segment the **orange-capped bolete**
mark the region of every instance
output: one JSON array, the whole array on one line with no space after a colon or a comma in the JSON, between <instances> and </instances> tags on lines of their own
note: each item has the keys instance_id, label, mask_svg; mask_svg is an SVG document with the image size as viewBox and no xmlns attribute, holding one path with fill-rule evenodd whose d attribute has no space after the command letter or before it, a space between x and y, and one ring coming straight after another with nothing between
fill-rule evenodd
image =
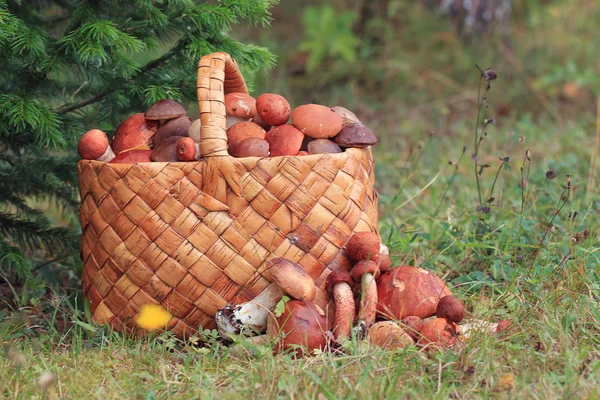
<instances>
[{"instance_id":1,"label":"orange-capped bolete","mask_svg":"<svg viewBox=\"0 0 600 400\"><path fill-rule=\"evenodd\" d=\"M326 139L336 136L342 129L342 118L330 108L316 104L308 104L297 107L292 113L292 122L300 131L306 135L316 139Z\"/></svg>"},{"instance_id":2,"label":"orange-capped bolete","mask_svg":"<svg viewBox=\"0 0 600 400\"><path fill-rule=\"evenodd\" d=\"M311 354L316 349L324 350L328 347L329 338L327 333L329 330L329 322L323 310L311 302L299 300L291 300L285 304L284 312L277 319L270 318L268 331L270 339L276 339L276 343L274 351L276 353L291 349L296 357L300 357Z\"/></svg>"},{"instance_id":3,"label":"orange-capped bolete","mask_svg":"<svg viewBox=\"0 0 600 400\"><path fill-rule=\"evenodd\" d=\"M391 321L379 321L370 326L367 331L367 336L370 343L379 347L390 350L394 349L403 348L410 344L414 344L413 338L405 331L402 328L398 323Z\"/></svg>"},{"instance_id":4,"label":"orange-capped bolete","mask_svg":"<svg viewBox=\"0 0 600 400\"><path fill-rule=\"evenodd\" d=\"M98 129L92 129L85 133L79 140L77 149L79 154L82 159L102 161L103 162L110 162L115 156L115 155L109 143L107 135L102 131Z\"/></svg>"},{"instance_id":5,"label":"orange-capped bolete","mask_svg":"<svg viewBox=\"0 0 600 400\"><path fill-rule=\"evenodd\" d=\"M235 92L233 93L229 93L224 97L226 112L226 129L239 122L250 121L256 114L256 100L248 94Z\"/></svg>"},{"instance_id":6,"label":"orange-capped bolete","mask_svg":"<svg viewBox=\"0 0 600 400\"><path fill-rule=\"evenodd\" d=\"M335 314L333 324L333 331L335 338L339 340L350 337L352 325L355 315L355 304L352 290L353 280L351 276L347 271L341 270L334 270L327 276L326 283L326 288L328 293L333 296L335 307Z\"/></svg>"},{"instance_id":7,"label":"orange-capped bolete","mask_svg":"<svg viewBox=\"0 0 600 400\"><path fill-rule=\"evenodd\" d=\"M286 124L274 127L266 134L265 139L269 142L270 156L273 157L277 156L296 155L300 150L304 136L297 128L290 124Z\"/></svg>"},{"instance_id":8,"label":"orange-capped bolete","mask_svg":"<svg viewBox=\"0 0 600 400\"><path fill-rule=\"evenodd\" d=\"M229 154L235 157L239 157L238 149L241 142L248 138L253 137L261 139L265 139L265 132L263 128L256 124L248 121L243 121L245 122L240 122L233 125L227 130L228 146L228 150Z\"/></svg>"},{"instance_id":9,"label":"orange-capped bolete","mask_svg":"<svg viewBox=\"0 0 600 400\"><path fill-rule=\"evenodd\" d=\"M266 93L260 95L256 100L256 109L261 121L270 126L277 126L286 124L289 119L291 109L288 101L283 96L276 94Z\"/></svg>"},{"instance_id":10,"label":"orange-capped bolete","mask_svg":"<svg viewBox=\"0 0 600 400\"><path fill-rule=\"evenodd\" d=\"M155 135L157 128L157 123L154 121L148 120L144 117L144 113L138 113L129 117L118 126L112 139L111 146L113 151L117 155L121 152L144 146L150 149L153 144L153 136Z\"/></svg>"},{"instance_id":11,"label":"orange-capped bolete","mask_svg":"<svg viewBox=\"0 0 600 400\"><path fill-rule=\"evenodd\" d=\"M308 273L298 264L284 258L278 257L268 261L266 270L271 275L273 282L269 285L255 298L247 302L233 306L229 304L217 311L215 318L219 334L223 337L233 334L243 334L249 336L259 333L263 333L267 327L268 316L282 298L283 293L287 293L292 297L302 300L312 301L316 294L316 288L314 282Z\"/></svg>"},{"instance_id":12,"label":"orange-capped bolete","mask_svg":"<svg viewBox=\"0 0 600 400\"><path fill-rule=\"evenodd\" d=\"M376 280L380 273L377 265L375 262L368 260L362 260L353 267L350 273L353 279L357 284L362 282L361 289L361 299L358 318L359 330L363 326L367 328L375 322L378 299Z\"/></svg>"},{"instance_id":13,"label":"orange-capped bolete","mask_svg":"<svg viewBox=\"0 0 600 400\"><path fill-rule=\"evenodd\" d=\"M378 313L382 318L400 320L407 316L416 316L423 319L435 315L437 304L441 298L451 294L450 290L442 280L433 273L422 268L403 265L389 270L381 275L377 280L378 300Z\"/></svg>"}]
</instances>

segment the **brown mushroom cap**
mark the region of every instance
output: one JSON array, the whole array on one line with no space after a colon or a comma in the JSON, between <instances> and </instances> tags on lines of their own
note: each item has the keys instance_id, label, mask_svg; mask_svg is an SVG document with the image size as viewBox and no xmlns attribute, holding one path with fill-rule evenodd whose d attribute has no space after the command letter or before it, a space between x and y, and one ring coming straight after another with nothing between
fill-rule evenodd
<instances>
[{"instance_id":1,"label":"brown mushroom cap","mask_svg":"<svg viewBox=\"0 0 600 400\"><path fill-rule=\"evenodd\" d=\"M327 276L326 283L326 289L329 294L333 293L333 289L335 284L342 282L347 282L351 287L354 283L351 275L347 271L343 270L334 270Z\"/></svg>"},{"instance_id":2,"label":"brown mushroom cap","mask_svg":"<svg viewBox=\"0 0 600 400\"><path fill-rule=\"evenodd\" d=\"M266 93L260 95L256 100L256 107L257 113L265 124L272 126L276 126L284 124L289 120L291 108L287 100L283 96L276 94Z\"/></svg>"},{"instance_id":3,"label":"brown mushroom cap","mask_svg":"<svg viewBox=\"0 0 600 400\"><path fill-rule=\"evenodd\" d=\"M198 155L199 149L197 148L197 144L191 137L182 137L178 142L176 146L177 156L180 161L193 161L198 159L199 153Z\"/></svg>"},{"instance_id":4,"label":"brown mushroom cap","mask_svg":"<svg viewBox=\"0 0 600 400\"><path fill-rule=\"evenodd\" d=\"M333 111L341 117L343 122L343 126L351 123L361 123L361 122L355 114L351 111L346 108L339 106L334 106L336 107L332 107L332 111Z\"/></svg>"},{"instance_id":5,"label":"brown mushroom cap","mask_svg":"<svg viewBox=\"0 0 600 400\"><path fill-rule=\"evenodd\" d=\"M403 265L389 270L381 275L377 280L378 298L378 312L382 318L399 320L410 315L425 318L435 315L436 309L439 299L452 293L442 280L433 273L422 268Z\"/></svg>"},{"instance_id":6,"label":"brown mushroom cap","mask_svg":"<svg viewBox=\"0 0 600 400\"><path fill-rule=\"evenodd\" d=\"M154 146L158 146L166 138L172 136L179 136L184 137L188 136L188 132L192 122L190 118L186 116L176 118L166 121L165 123L161 124L154 136Z\"/></svg>"},{"instance_id":7,"label":"brown mushroom cap","mask_svg":"<svg viewBox=\"0 0 600 400\"><path fill-rule=\"evenodd\" d=\"M132 150L126 151L121 153L111 160L110 163L121 164L133 164L151 162L150 155L152 151L150 150Z\"/></svg>"},{"instance_id":8,"label":"brown mushroom cap","mask_svg":"<svg viewBox=\"0 0 600 400\"><path fill-rule=\"evenodd\" d=\"M237 149L238 157L269 157L269 144L266 140L256 137L251 137L243 140L239 145Z\"/></svg>"},{"instance_id":9,"label":"brown mushroom cap","mask_svg":"<svg viewBox=\"0 0 600 400\"><path fill-rule=\"evenodd\" d=\"M269 318L268 333L271 339L278 338L278 342L275 347L274 352L277 353L289 349L294 348L297 357L312 353L316 349L325 350L329 342L327 332L330 328L330 323L322 309L312 303L298 300L291 300L285 304L284 312L274 322L273 318Z\"/></svg>"},{"instance_id":10,"label":"brown mushroom cap","mask_svg":"<svg viewBox=\"0 0 600 400\"><path fill-rule=\"evenodd\" d=\"M150 157L152 161L157 162L174 162L178 161L177 143L184 137L176 136L170 136L165 139L157 146L153 149Z\"/></svg>"},{"instance_id":11,"label":"brown mushroom cap","mask_svg":"<svg viewBox=\"0 0 600 400\"><path fill-rule=\"evenodd\" d=\"M95 160L104 155L109 147L109 141L106 133L98 129L91 129L84 134L80 139L78 144L77 151L82 159Z\"/></svg>"},{"instance_id":12,"label":"brown mushroom cap","mask_svg":"<svg viewBox=\"0 0 600 400\"><path fill-rule=\"evenodd\" d=\"M442 318L434 318L426 321L420 332L420 336L417 342L418 346L424 346L430 344L434 344L439 347L450 347L456 342L455 334L455 330L452 325Z\"/></svg>"},{"instance_id":13,"label":"brown mushroom cap","mask_svg":"<svg viewBox=\"0 0 600 400\"><path fill-rule=\"evenodd\" d=\"M300 131L290 124L286 124L274 127L266 134L265 138L269 143L270 153L270 157L290 155L296 155L300 150L304 136Z\"/></svg>"},{"instance_id":14,"label":"brown mushroom cap","mask_svg":"<svg viewBox=\"0 0 600 400\"><path fill-rule=\"evenodd\" d=\"M116 155L124 151L142 146L146 146L150 147L154 135L157 129L157 123L146 119L143 113L138 113L129 117L118 126L112 139L111 146Z\"/></svg>"},{"instance_id":15,"label":"brown mushroom cap","mask_svg":"<svg viewBox=\"0 0 600 400\"><path fill-rule=\"evenodd\" d=\"M416 341L419 338L420 334L419 334L421 330L425 324L425 321L420 318L416 316L407 316L402 319L401 322L405 331L409 334L410 337Z\"/></svg>"},{"instance_id":16,"label":"brown mushroom cap","mask_svg":"<svg viewBox=\"0 0 600 400\"><path fill-rule=\"evenodd\" d=\"M379 236L373 232L357 232L351 236L345 246L351 259L355 261L360 261L368 258L372 260L379 254L381 241Z\"/></svg>"},{"instance_id":17,"label":"brown mushroom cap","mask_svg":"<svg viewBox=\"0 0 600 400\"><path fill-rule=\"evenodd\" d=\"M355 282L360 282L363 275L368 274L372 274L376 279L380 273L378 266L374 261L366 260L362 260L355 265L350 272L350 274Z\"/></svg>"},{"instance_id":18,"label":"brown mushroom cap","mask_svg":"<svg viewBox=\"0 0 600 400\"><path fill-rule=\"evenodd\" d=\"M350 147L363 148L377 144L378 140L369 128L361 124L355 123L344 125L344 126L334 140L340 147Z\"/></svg>"},{"instance_id":19,"label":"brown mushroom cap","mask_svg":"<svg viewBox=\"0 0 600 400\"><path fill-rule=\"evenodd\" d=\"M167 120L183 116L185 116L187 113L186 109L178 102L174 100L168 99L164 99L158 101L151 105L149 109L145 113L145 118L149 120Z\"/></svg>"},{"instance_id":20,"label":"brown mushroom cap","mask_svg":"<svg viewBox=\"0 0 600 400\"><path fill-rule=\"evenodd\" d=\"M330 154L341 153L342 149L338 145L332 141L327 139L316 139L309 142L307 146L309 154L323 154L328 153Z\"/></svg>"},{"instance_id":21,"label":"brown mushroom cap","mask_svg":"<svg viewBox=\"0 0 600 400\"><path fill-rule=\"evenodd\" d=\"M260 138L261 139L265 139L265 131L258 125L252 122L244 121L245 122L240 122L233 125L227 130L228 146L228 150L231 155L237 157L239 156L238 152L238 148L241 142L246 139L252 137Z\"/></svg>"},{"instance_id":22,"label":"brown mushroom cap","mask_svg":"<svg viewBox=\"0 0 600 400\"><path fill-rule=\"evenodd\" d=\"M464 305L460 300L453 296L445 296L440 299L437 305L436 312L436 316L440 318L444 318L452 322L457 323L461 322L463 320L465 313L465 309Z\"/></svg>"},{"instance_id":23,"label":"brown mushroom cap","mask_svg":"<svg viewBox=\"0 0 600 400\"><path fill-rule=\"evenodd\" d=\"M281 289L295 299L312 301L316 295L316 287L312 278L300 265L281 257L268 260L267 266L271 274L273 279Z\"/></svg>"},{"instance_id":24,"label":"brown mushroom cap","mask_svg":"<svg viewBox=\"0 0 600 400\"><path fill-rule=\"evenodd\" d=\"M226 109L226 115L230 115L236 117L248 119L254 117L256 114L256 100L251 96L247 94L243 93L229 93L224 96L225 105Z\"/></svg>"},{"instance_id":25,"label":"brown mushroom cap","mask_svg":"<svg viewBox=\"0 0 600 400\"><path fill-rule=\"evenodd\" d=\"M368 328L367 335L370 343L386 349L394 349L403 348L410 344L414 344L414 340L408 333L404 331L400 325L395 322L389 321L381 321L375 323Z\"/></svg>"},{"instance_id":26,"label":"brown mushroom cap","mask_svg":"<svg viewBox=\"0 0 600 400\"><path fill-rule=\"evenodd\" d=\"M300 131L306 135L316 139L324 139L336 136L342 128L342 118L329 108L318 104L308 104L297 107L292 113L292 122Z\"/></svg>"}]
</instances>

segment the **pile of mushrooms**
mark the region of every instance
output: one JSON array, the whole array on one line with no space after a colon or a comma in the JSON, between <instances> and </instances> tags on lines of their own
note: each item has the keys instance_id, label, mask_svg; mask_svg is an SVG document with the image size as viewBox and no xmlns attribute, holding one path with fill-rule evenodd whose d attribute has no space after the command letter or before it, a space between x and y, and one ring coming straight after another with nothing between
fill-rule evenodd
<instances>
[{"instance_id":1,"label":"pile of mushrooms","mask_svg":"<svg viewBox=\"0 0 600 400\"><path fill-rule=\"evenodd\" d=\"M270 340L274 343L274 353L289 350L298 357L310 354L316 349L323 350L340 349L343 342L353 337L366 340L372 345L387 349L403 348L411 344L429 349L444 349L455 345L477 332L486 331L497 334L510 328L510 322L506 320L495 323L476 321L460 325L465 315L465 305L457 298L453 296L445 283L433 273L422 268L403 265L392 269L388 250L377 234L370 232L360 232L353 235L346 244L347 255L354 265L349 271L339 270L331 271L324 282L324 288L332 298L333 307L325 311L312 302L316 293L315 283L300 265L284 258L274 258L267 262L267 273L271 275L272 283L262 293L252 300L235 306L229 305L219 310L215 316L219 334L225 338L235 335L260 335L261 341ZM283 296L289 297L282 311L280 306Z\"/></svg>"},{"instance_id":2,"label":"pile of mushrooms","mask_svg":"<svg viewBox=\"0 0 600 400\"><path fill-rule=\"evenodd\" d=\"M368 147L377 143L377 139L370 130L360 122L354 113L340 106L331 108L316 104L301 105L292 111L288 101L278 94L265 93L256 98L244 93L230 93L225 96L226 120L229 155L236 157L266 157L317 154L322 153L339 153L350 147ZM158 101L143 113L134 114L119 125L110 142L105 132L98 129L89 130L81 138L78 145L78 154L84 159L115 163L195 161L200 159L199 143L201 136L199 119L191 121L184 106L174 100L165 99Z\"/></svg>"}]
</instances>

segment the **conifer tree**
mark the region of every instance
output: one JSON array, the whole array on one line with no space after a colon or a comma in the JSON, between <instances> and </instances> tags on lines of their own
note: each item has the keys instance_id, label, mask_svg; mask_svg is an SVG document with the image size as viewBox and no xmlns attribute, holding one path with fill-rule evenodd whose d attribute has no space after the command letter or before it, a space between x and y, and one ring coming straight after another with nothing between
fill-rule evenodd
<instances>
[{"instance_id":1,"label":"conifer tree","mask_svg":"<svg viewBox=\"0 0 600 400\"><path fill-rule=\"evenodd\" d=\"M90 128L100 128L111 136L119 123L132 114L143 111L156 100L167 98L178 100L186 106L196 102L195 80L197 63L200 57L213 51L226 51L236 59L246 77L274 64L274 56L263 48L238 42L229 35L234 24L244 22L254 25L268 26L271 20L270 9L278 0L222 0L209 2L188 0L0 0L0 181L0 272L28 276L36 264L57 261L73 264L79 257L77 170L76 142ZM71 218L72 223L58 228L48 214L36 207L41 203Z\"/></svg>"}]
</instances>

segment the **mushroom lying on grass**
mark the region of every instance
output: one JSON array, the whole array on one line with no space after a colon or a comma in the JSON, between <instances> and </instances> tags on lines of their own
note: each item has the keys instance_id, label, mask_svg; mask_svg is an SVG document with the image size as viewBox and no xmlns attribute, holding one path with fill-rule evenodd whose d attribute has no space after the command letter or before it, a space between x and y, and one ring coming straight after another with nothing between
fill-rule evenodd
<instances>
[{"instance_id":1,"label":"mushroom lying on grass","mask_svg":"<svg viewBox=\"0 0 600 400\"><path fill-rule=\"evenodd\" d=\"M265 288L259 295L252 300L235 306L229 305L217 311L215 318L219 333L222 337L239 334L250 335L264 333L267 327L268 316L275 307L285 292L294 299L312 301L316 295L316 287L312 279L301 266L289 260L280 257L268 260L268 267L273 279L272 283Z\"/></svg>"},{"instance_id":2,"label":"mushroom lying on grass","mask_svg":"<svg viewBox=\"0 0 600 400\"><path fill-rule=\"evenodd\" d=\"M309 301L291 300L285 304L284 312L275 319L271 317L268 322L268 334L271 340L275 341L276 345L274 349L274 354L289 349L294 349L296 356L300 357L311 353L316 349L325 350L329 342L329 322L324 312L321 308Z\"/></svg>"}]
</instances>

